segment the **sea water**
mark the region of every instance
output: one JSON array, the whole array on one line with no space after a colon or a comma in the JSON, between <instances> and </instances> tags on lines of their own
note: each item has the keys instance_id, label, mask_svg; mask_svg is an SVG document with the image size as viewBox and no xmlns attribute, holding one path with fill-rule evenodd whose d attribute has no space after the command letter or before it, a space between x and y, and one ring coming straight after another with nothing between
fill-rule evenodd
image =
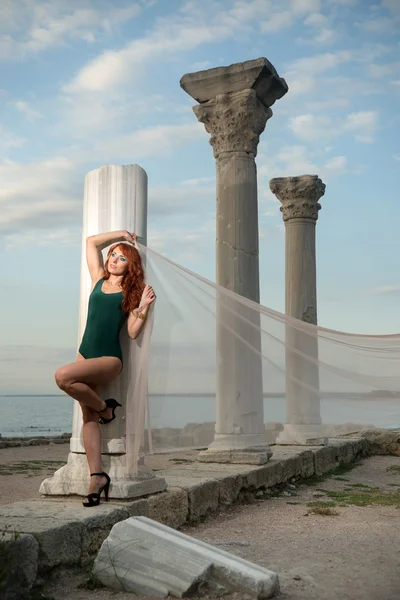
<instances>
[{"instance_id":1,"label":"sea water","mask_svg":"<svg viewBox=\"0 0 400 600\"><path fill-rule=\"evenodd\" d=\"M74 401L65 395L57 396L0 396L0 434L4 437L25 437L59 435L72 432L72 417ZM400 427L400 401L395 399L361 399L330 398L321 400L321 416L324 424L341 424L345 423L370 424L382 427ZM183 428L187 423L199 423L215 421L215 397L190 396L192 397L158 396L149 398L152 429L163 427ZM285 398L264 398L264 420L284 423L286 419Z\"/></svg>"}]
</instances>

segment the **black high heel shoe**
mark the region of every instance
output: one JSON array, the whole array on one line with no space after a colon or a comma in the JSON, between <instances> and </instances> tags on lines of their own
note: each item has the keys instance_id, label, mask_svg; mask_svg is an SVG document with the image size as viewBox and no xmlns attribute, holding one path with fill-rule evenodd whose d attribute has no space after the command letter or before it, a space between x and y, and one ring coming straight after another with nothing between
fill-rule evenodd
<instances>
[{"instance_id":1,"label":"black high heel shoe","mask_svg":"<svg viewBox=\"0 0 400 600\"><path fill-rule=\"evenodd\" d=\"M89 502L83 502L83 507L89 507L98 506L100 503L100 496L104 489L104 492L106 501L108 501L108 496L110 484L111 480L108 474L104 472L99 473L93 473L89 476L102 476L107 478L107 482L101 487L97 493L91 493L86 496Z\"/></svg>"},{"instance_id":2,"label":"black high heel shoe","mask_svg":"<svg viewBox=\"0 0 400 600\"><path fill-rule=\"evenodd\" d=\"M108 419L104 417L100 416L98 420L99 424L107 424L114 420L115 418L115 409L122 406L121 404L117 402L114 398L109 399L105 400L106 406L108 408L112 408L112 418ZM99 411L99 413L103 412L107 409L102 410L104 411Z\"/></svg>"}]
</instances>

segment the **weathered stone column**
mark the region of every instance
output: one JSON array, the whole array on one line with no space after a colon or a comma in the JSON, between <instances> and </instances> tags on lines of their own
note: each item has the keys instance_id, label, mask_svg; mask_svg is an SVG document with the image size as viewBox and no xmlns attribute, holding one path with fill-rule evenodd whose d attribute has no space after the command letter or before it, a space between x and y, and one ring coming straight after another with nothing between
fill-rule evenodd
<instances>
[{"instance_id":1,"label":"weathered stone column","mask_svg":"<svg viewBox=\"0 0 400 600\"><path fill-rule=\"evenodd\" d=\"M285 225L286 247L285 253L286 273L286 315L317 325L316 253L315 242L315 226L321 206L318 201L325 192L325 185L316 175L304 175L299 177L289 177L275 178L270 181L270 189L282 203L281 210ZM283 430L277 439L277 443L290 444L306 444L315 439L320 443L323 436L323 430L320 413L319 378L319 369L316 363L318 359L318 338L313 328L299 330L289 324L286 327L286 423ZM304 354L311 359L303 358L300 353Z\"/></svg>"},{"instance_id":2,"label":"weathered stone column","mask_svg":"<svg viewBox=\"0 0 400 600\"><path fill-rule=\"evenodd\" d=\"M200 103L192 109L211 135L210 142L213 147L217 173L216 242L216 275L218 284L247 298L259 303L259 265L257 179L255 160L259 138L272 114L271 106L288 91L286 82L279 77L274 67L264 58L185 75L181 80L181 87ZM260 331L240 328L240 316L259 320L243 306L240 310L242 315L232 316L229 304L234 303L235 312L240 308L238 304L221 296L217 300L217 406L215 439L208 450L200 454L199 460L221 462L266 462L272 454L266 442L263 413L263 398L261 358L258 352L251 352L233 333L238 333L252 348L261 349Z\"/></svg>"},{"instance_id":3,"label":"weathered stone column","mask_svg":"<svg viewBox=\"0 0 400 600\"><path fill-rule=\"evenodd\" d=\"M86 260L86 240L88 236L109 231L124 230L137 232L139 243L146 245L147 241L147 174L139 165L118 166L114 165L107 165L91 171L85 177L81 262L79 318L78 325L78 347L82 338L86 323L88 303L91 286L91 281ZM121 331L121 343L124 361L124 367L119 377L106 388L100 390L103 397L117 397L124 406L116 412L117 418L110 424L101 428L102 436L103 469L108 472L112 481L111 498L131 498L164 490L166 486L165 479L157 477L142 464L139 468L139 473L133 479L130 475L131 470L126 460L126 441L131 432L127 431L127 421L125 411L129 378L135 376L135 347L130 344L126 328ZM74 403L72 434L67 465L58 470L53 476L42 483L40 493L48 495L86 495L88 484L88 469L82 437L82 413L78 404ZM108 248L102 251L105 259Z\"/></svg>"}]
</instances>

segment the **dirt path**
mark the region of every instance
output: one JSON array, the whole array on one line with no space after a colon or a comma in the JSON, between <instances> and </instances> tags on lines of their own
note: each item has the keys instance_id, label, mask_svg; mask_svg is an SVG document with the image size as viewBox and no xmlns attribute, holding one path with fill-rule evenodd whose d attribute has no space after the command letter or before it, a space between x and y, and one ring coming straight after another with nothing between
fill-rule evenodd
<instances>
[{"instance_id":1,"label":"dirt path","mask_svg":"<svg viewBox=\"0 0 400 600\"><path fill-rule=\"evenodd\" d=\"M352 470L323 481L315 479L295 489L288 489L283 496L268 499L260 498L250 505L234 507L208 520L199 526L184 529L188 534L273 570L279 574L281 585L281 600L400 600L400 459L395 457L371 457ZM65 572L43 590L47 596L59 600L132 600L133 595L100 590L77 589L77 585L85 581L85 576ZM328 510L338 514L314 514L321 508L307 506L312 502L329 502ZM226 596L226 600L235 596Z\"/></svg>"}]
</instances>

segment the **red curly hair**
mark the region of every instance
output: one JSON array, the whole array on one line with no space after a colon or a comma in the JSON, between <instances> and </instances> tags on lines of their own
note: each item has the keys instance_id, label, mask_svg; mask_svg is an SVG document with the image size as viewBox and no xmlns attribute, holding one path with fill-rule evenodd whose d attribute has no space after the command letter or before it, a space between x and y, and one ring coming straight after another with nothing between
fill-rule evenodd
<instances>
[{"instance_id":1,"label":"red curly hair","mask_svg":"<svg viewBox=\"0 0 400 600\"><path fill-rule=\"evenodd\" d=\"M123 293L122 309L126 314L139 307L140 302L145 286L143 264L139 252L134 246L124 243L116 243L109 249L104 269L104 279L107 280L110 276L108 269L108 263L112 252L119 246L121 253L128 259L128 269L123 277L121 285Z\"/></svg>"}]
</instances>

